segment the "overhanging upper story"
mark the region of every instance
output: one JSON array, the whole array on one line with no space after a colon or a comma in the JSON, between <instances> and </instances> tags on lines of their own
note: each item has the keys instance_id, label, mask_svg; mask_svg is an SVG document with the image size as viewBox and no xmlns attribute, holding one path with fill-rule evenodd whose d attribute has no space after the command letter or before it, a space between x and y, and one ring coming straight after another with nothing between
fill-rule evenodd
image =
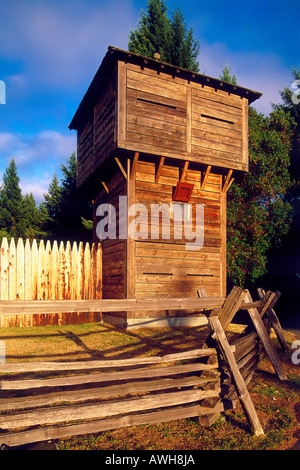
<instances>
[{"instance_id":1,"label":"overhanging upper story","mask_svg":"<svg viewBox=\"0 0 300 470\"><path fill-rule=\"evenodd\" d=\"M260 93L207 76L189 71L152 59L115 48L110 47L68 127L77 130L78 140L78 186L89 183L99 172L104 163L112 156L133 154L137 152L155 157L167 157L221 168L248 171L248 105L260 97Z\"/></svg>"}]
</instances>

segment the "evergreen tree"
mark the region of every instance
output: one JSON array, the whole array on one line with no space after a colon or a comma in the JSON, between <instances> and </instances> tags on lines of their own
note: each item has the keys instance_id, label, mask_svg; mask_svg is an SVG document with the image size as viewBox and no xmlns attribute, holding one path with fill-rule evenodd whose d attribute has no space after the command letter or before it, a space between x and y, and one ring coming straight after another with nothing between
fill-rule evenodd
<instances>
[{"instance_id":1,"label":"evergreen tree","mask_svg":"<svg viewBox=\"0 0 300 470\"><path fill-rule=\"evenodd\" d=\"M236 85L237 85L237 80L235 75L232 75L231 77L231 67L227 65L226 65L223 70L222 75L220 75L220 79L225 82L230 83Z\"/></svg>"},{"instance_id":2,"label":"evergreen tree","mask_svg":"<svg viewBox=\"0 0 300 470\"><path fill-rule=\"evenodd\" d=\"M23 214L23 199L21 189L19 185L20 180L17 173L17 168L14 159L12 159L4 173L3 178L3 184L0 191L0 227L3 231L2 235L7 235L10 237L22 237L25 229L25 222Z\"/></svg>"},{"instance_id":3,"label":"evergreen tree","mask_svg":"<svg viewBox=\"0 0 300 470\"><path fill-rule=\"evenodd\" d=\"M44 195L44 199L40 206L40 210L42 221L42 225L44 230L48 233L48 237L56 240L60 230L59 221L61 198L61 188L56 173L49 184L48 192Z\"/></svg>"},{"instance_id":4,"label":"evergreen tree","mask_svg":"<svg viewBox=\"0 0 300 470\"><path fill-rule=\"evenodd\" d=\"M171 34L169 60L171 64L196 72L199 72L199 64L197 61L197 57L199 53L199 43L193 39L193 29L188 30L182 13L180 9L176 9L175 14L173 11L172 19L170 23L170 36Z\"/></svg>"},{"instance_id":5,"label":"evergreen tree","mask_svg":"<svg viewBox=\"0 0 300 470\"><path fill-rule=\"evenodd\" d=\"M3 178L3 184L0 191L0 238L4 237L4 236L10 239L11 237L18 238L40 239L48 234L41 229L42 221L42 217L39 208L37 208L36 203L32 194L27 194L23 196L19 185L20 181L17 172L17 167L13 158L4 173Z\"/></svg>"},{"instance_id":6,"label":"evergreen tree","mask_svg":"<svg viewBox=\"0 0 300 470\"><path fill-rule=\"evenodd\" d=\"M59 219L63 237L75 239L82 238L83 226L82 227L81 217L84 213L84 199L78 194L76 177L77 171L77 163L76 154L74 151L67 161L66 164L61 166L62 173L63 175L61 187L61 198Z\"/></svg>"},{"instance_id":7,"label":"evergreen tree","mask_svg":"<svg viewBox=\"0 0 300 470\"><path fill-rule=\"evenodd\" d=\"M23 215L25 222L25 226L23 236L23 238L30 239L30 240L37 239L47 238L48 234L47 232L42 230L43 220L43 213L37 205L32 193L25 195L23 199Z\"/></svg>"},{"instance_id":8,"label":"evergreen tree","mask_svg":"<svg viewBox=\"0 0 300 470\"><path fill-rule=\"evenodd\" d=\"M130 32L128 47L129 51L147 56L153 58L155 54L159 54L162 61L197 72L199 71L199 65L197 61L197 57L199 52L199 43L193 37L193 30L187 28L182 12L178 9L173 13L171 21L167 16L167 8L163 0L148 0L147 7L147 12L142 11L141 18L137 29Z\"/></svg>"},{"instance_id":9,"label":"evergreen tree","mask_svg":"<svg viewBox=\"0 0 300 470\"><path fill-rule=\"evenodd\" d=\"M134 31L130 32L128 47L129 51L137 53L153 58L155 53L159 53L162 61L168 62L169 57L170 24L166 14L167 8L163 0L148 0L147 7L147 13L142 11L141 17L138 28Z\"/></svg>"},{"instance_id":10,"label":"evergreen tree","mask_svg":"<svg viewBox=\"0 0 300 470\"><path fill-rule=\"evenodd\" d=\"M293 144L291 156L291 174L294 181L294 194L296 198L300 197L300 65L298 71L292 67L292 88L284 88L284 90L279 92L283 101L283 104L277 105L273 105L274 109L281 109L285 112L289 114L294 120L295 124L293 139Z\"/></svg>"},{"instance_id":11,"label":"evergreen tree","mask_svg":"<svg viewBox=\"0 0 300 470\"><path fill-rule=\"evenodd\" d=\"M82 241L90 241L91 237L91 232L87 230L82 221L82 216L92 220L92 209L91 204L77 189L76 175L77 173L77 162L75 151L69 158L66 163L61 165L62 177L61 184L58 180L57 175L54 176L49 186L48 192L44 196L44 200L41 204L41 210L44 219L43 228L49 233L49 237L61 241L73 241L77 240Z\"/></svg>"}]
</instances>

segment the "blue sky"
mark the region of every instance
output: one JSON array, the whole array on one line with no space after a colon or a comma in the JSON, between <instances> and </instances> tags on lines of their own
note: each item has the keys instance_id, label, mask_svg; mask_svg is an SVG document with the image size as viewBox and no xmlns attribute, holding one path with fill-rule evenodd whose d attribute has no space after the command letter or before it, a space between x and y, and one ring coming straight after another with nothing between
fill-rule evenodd
<instances>
[{"instance_id":1,"label":"blue sky","mask_svg":"<svg viewBox=\"0 0 300 470\"><path fill-rule=\"evenodd\" d=\"M141 10L146 8L146 0L0 0L0 79L6 83L6 104L0 104L0 179L11 158L15 157L23 193L32 192L37 201L41 200L55 172L60 176L60 167L76 148L76 132L67 128L109 45L127 49L129 31L137 26ZM200 42L200 72L218 77L227 63L237 77L238 84L264 93L263 97L254 104L258 111L268 114L272 110L271 102L280 103L279 90L291 86L291 67L300 67L300 30L299 26L300 0L232 0L228 2L216 0L212 2L201 0L166 0L169 17L173 9L180 8L189 27L193 27L195 36Z\"/></svg>"}]
</instances>

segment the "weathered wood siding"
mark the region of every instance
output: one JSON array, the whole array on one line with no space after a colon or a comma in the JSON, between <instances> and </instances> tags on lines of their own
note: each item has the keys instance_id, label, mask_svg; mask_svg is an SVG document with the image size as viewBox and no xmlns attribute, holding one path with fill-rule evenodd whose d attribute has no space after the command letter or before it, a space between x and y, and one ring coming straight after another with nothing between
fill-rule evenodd
<instances>
[{"instance_id":1,"label":"weathered wood siding","mask_svg":"<svg viewBox=\"0 0 300 470\"><path fill-rule=\"evenodd\" d=\"M105 183L106 189L102 188L95 202L95 211L99 205L107 203L112 205L115 209L116 213L116 239L107 238L101 242L102 248L102 299L122 299L126 298L126 240L119 239L119 227L124 225L128 221L125 221L126 214L119 213L119 196L126 196L126 182L123 176L120 172L116 171L109 181L107 179ZM126 318L125 312L113 312L113 314L103 314L104 321L109 321L114 322L115 318L118 324L120 318ZM94 226L95 232L98 223L103 217L97 217L95 212L94 220ZM97 238L97 233L94 233L95 241L100 241Z\"/></svg>"},{"instance_id":2,"label":"weathered wood siding","mask_svg":"<svg viewBox=\"0 0 300 470\"><path fill-rule=\"evenodd\" d=\"M86 111L78 126L78 187L87 181L114 152L127 150L147 153L153 155L177 158L220 167L242 170L248 170L248 99L224 90L220 87L215 88L208 77L205 84L181 77L180 73L172 74L162 71L165 69L156 70L146 65L141 66L130 62L117 61L117 69L111 72L110 81Z\"/></svg>"},{"instance_id":3,"label":"weathered wood siding","mask_svg":"<svg viewBox=\"0 0 300 470\"><path fill-rule=\"evenodd\" d=\"M92 176L110 154L116 139L116 92L113 87L113 82L105 91L102 96L92 108L87 115L84 123L78 131L77 151L78 157L77 183L79 187Z\"/></svg>"},{"instance_id":4,"label":"weathered wood siding","mask_svg":"<svg viewBox=\"0 0 300 470\"><path fill-rule=\"evenodd\" d=\"M193 170L187 170L185 181L195 185L189 205L204 204L204 246L199 250L188 250L184 244L194 242L185 238L174 240L173 231L174 222L171 210L170 225L170 239L163 239L161 222L159 228L159 239L151 238L150 216L148 222L148 239L135 240L135 298L142 298L196 296L198 289L204 286L209 296L221 296L221 272L222 268L221 255L220 193L221 183L221 176L211 174L208 178L204 191L200 189L201 179L201 172ZM159 183L155 183L155 163L147 162L141 162L137 164L136 181L136 202L144 205L148 208L150 213L151 204L159 204L164 203L172 207L172 193L179 179L179 168L168 166L163 167ZM195 229L195 220L193 216L193 232ZM165 311L159 313L165 316Z\"/></svg>"},{"instance_id":5,"label":"weathered wood siding","mask_svg":"<svg viewBox=\"0 0 300 470\"><path fill-rule=\"evenodd\" d=\"M198 234L191 239L184 236L185 222L179 221L182 237L174 236L174 211L173 192L182 174L182 165L163 165L160 176L157 182L157 165L155 160L145 160L139 159L133 176L126 179L114 162L115 172L105 184L95 202L95 210L100 204L109 203L115 208L117 228L115 240L107 239L102 241L103 263L102 273L103 279L103 298L151 298L164 297L169 298L197 296L197 290L204 286L209 296L219 297L224 295L224 273L226 269L226 255L222 241L226 239L226 228L222 222L222 202L223 198L222 188L223 176L210 172L204 183L205 170L186 169L184 181L195 186L190 200L191 214L191 233L196 234L196 223L195 210L197 204L203 206L204 216L203 226L204 239L203 246ZM128 194L129 187L128 204L141 204L147 213L136 212L134 217L120 212L119 197ZM119 226L128 226L135 222L135 238L119 239ZM163 203L169 217L163 221L161 217L153 222L153 204L161 208ZM128 312L127 319L148 316L148 312L134 312ZM197 240L201 245L193 250L187 249L187 244L194 244ZM150 313L157 317L166 315L165 310ZM95 217L95 228L102 217Z\"/></svg>"},{"instance_id":6,"label":"weathered wood siding","mask_svg":"<svg viewBox=\"0 0 300 470\"><path fill-rule=\"evenodd\" d=\"M123 115L119 117L118 138L118 148L143 152L156 155L188 160L220 167L244 170L248 170L248 156L247 139L248 103L247 99L210 86L201 84L167 73L128 63L119 62L119 86L118 90L119 112Z\"/></svg>"},{"instance_id":7,"label":"weathered wood siding","mask_svg":"<svg viewBox=\"0 0 300 470\"><path fill-rule=\"evenodd\" d=\"M186 83L182 79L180 82L170 79L169 75L162 73L159 75L154 71L150 69L142 69L137 66L131 64L127 64L126 69L127 74L126 91L127 105L126 122L126 139L128 143L134 144L138 144L140 151L147 148L153 150L160 155L163 155L166 150L171 151L175 149L182 152L186 151L186 143L187 135L186 131L187 115Z\"/></svg>"},{"instance_id":8,"label":"weathered wood siding","mask_svg":"<svg viewBox=\"0 0 300 470\"><path fill-rule=\"evenodd\" d=\"M246 124L248 120L248 105L247 100L234 95L230 95L222 90L215 90L210 87L197 84L191 85L191 150L193 154L197 155L200 161L209 163L208 159L214 164L227 168L248 170L248 150L247 146L248 138L248 134Z\"/></svg>"}]
</instances>

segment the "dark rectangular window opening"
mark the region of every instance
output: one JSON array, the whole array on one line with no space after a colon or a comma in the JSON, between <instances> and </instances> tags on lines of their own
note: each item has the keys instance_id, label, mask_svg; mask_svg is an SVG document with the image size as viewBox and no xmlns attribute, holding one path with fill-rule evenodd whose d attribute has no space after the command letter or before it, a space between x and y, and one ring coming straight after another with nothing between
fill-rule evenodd
<instances>
[{"instance_id":1,"label":"dark rectangular window opening","mask_svg":"<svg viewBox=\"0 0 300 470\"><path fill-rule=\"evenodd\" d=\"M201 276L202 277L214 277L213 275L207 274L200 274L202 273L194 274L189 274L188 272L187 276L197 277Z\"/></svg>"},{"instance_id":2,"label":"dark rectangular window opening","mask_svg":"<svg viewBox=\"0 0 300 470\"><path fill-rule=\"evenodd\" d=\"M202 113L201 116L202 116L209 119L218 121L234 125L234 122L233 121L225 120L227 119L218 118L213 116L207 115Z\"/></svg>"},{"instance_id":3,"label":"dark rectangular window opening","mask_svg":"<svg viewBox=\"0 0 300 470\"><path fill-rule=\"evenodd\" d=\"M159 103L155 101L142 98L137 98L138 101L146 102L147 103L154 104L158 106L165 107L171 109L175 109L173 110L177 109L176 106L174 106L162 103Z\"/></svg>"},{"instance_id":4,"label":"dark rectangular window opening","mask_svg":"<svg viewBox=\"0 0 300 470\"><path fill-rule=\"evenodd\" d=\"M172 273L159 273L147 272L143 272L143 275L153 275L157 276L158 275L167 276L171 276L174 274Z\"/></svg>"}]
</instances>

